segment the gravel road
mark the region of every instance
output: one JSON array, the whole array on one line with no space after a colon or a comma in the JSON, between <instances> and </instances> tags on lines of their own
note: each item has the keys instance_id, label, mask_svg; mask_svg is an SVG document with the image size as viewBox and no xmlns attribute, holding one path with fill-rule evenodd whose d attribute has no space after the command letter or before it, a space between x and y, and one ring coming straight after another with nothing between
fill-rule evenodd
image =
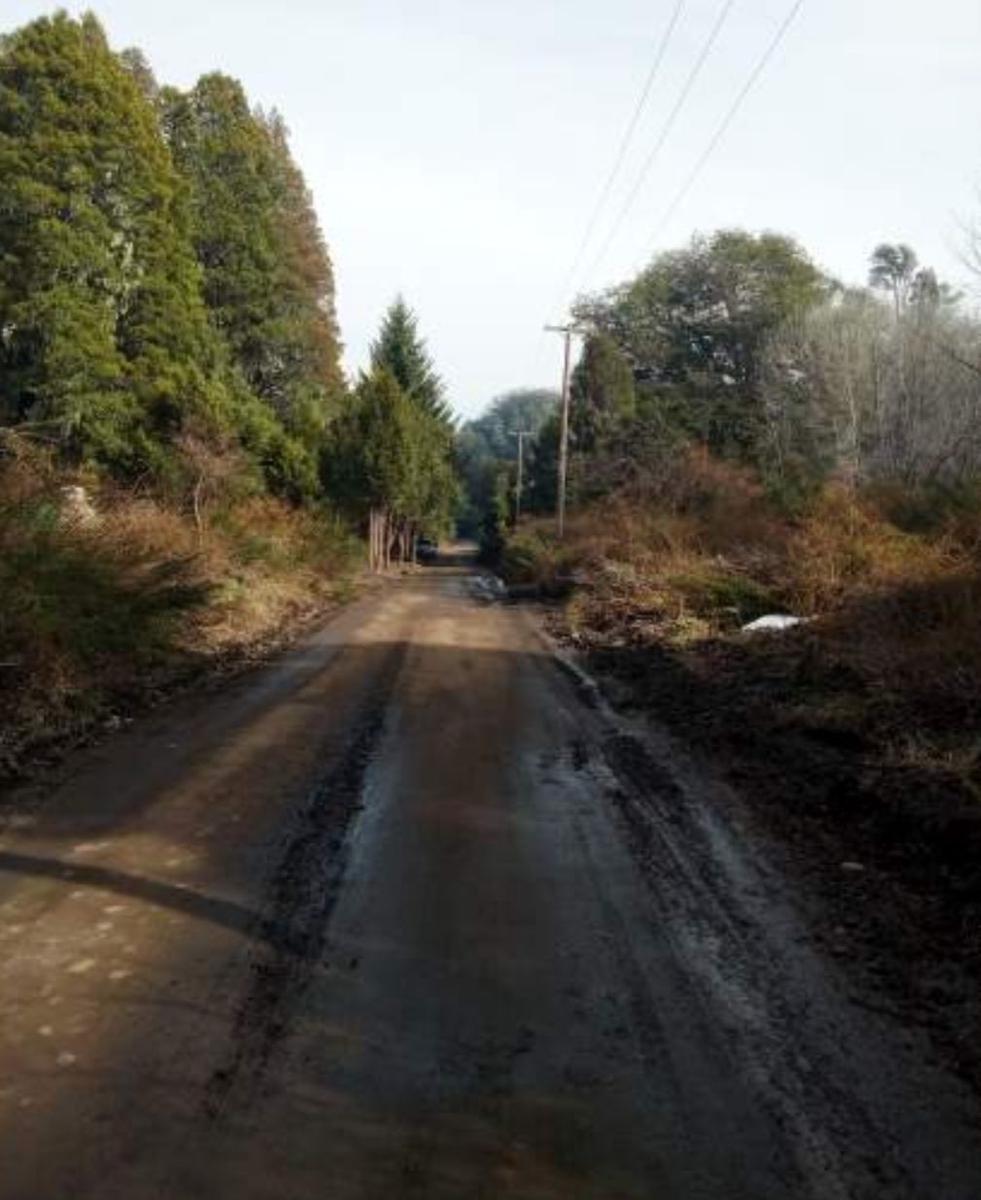
<instances>
[{"instance_id":1,"label":"gravel road","mask_svg":"<svg viewBox=\"0 0 981 1200\"><path fill-rule=\"evenodd\" d=\"M574 668L557 661L523 608L495 602L467 564L449 562L379 588L275 663L217 692L180 702L69 761L59 783L20 789L0 810L0 1200L361 1200L365 1198L740 1200L920 1197L931 1200L981 1198L981 1122L975 1098L934 1060L920 1038L851 992L798 914L793 888L737 803L660 731L625 726Z\"/></svg>"}]
</instances>

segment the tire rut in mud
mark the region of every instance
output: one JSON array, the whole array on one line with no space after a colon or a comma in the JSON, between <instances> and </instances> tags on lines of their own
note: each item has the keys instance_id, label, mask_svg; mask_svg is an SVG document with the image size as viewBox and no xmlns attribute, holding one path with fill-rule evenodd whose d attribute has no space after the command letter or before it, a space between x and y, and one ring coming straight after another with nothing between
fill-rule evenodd
<instances>
[{"instance_id":1,"label":"tire rut in mud","mask_svg":"<svg viewBox=\"0 0 981 1200\"><path fill-rule=\"evenodd\" d=\"M632 733L613 732L602 740L602 754L618 783L609 796L621 818L631 852L640 865L661 926L670 930L682 960L690 965L700 1003L712 1004L727 1051L756 1082L760 1103L787 1137L786 1147L772 1147L791 1194L804 1194L812 1180L822 1180L820 1196L864 1198L910 1195L910 1183L890 1130L879 1127L865 1099L859 1100L847 1082L841 1061L828 1068L827 1028L847 1036L823 979L812 975L809 956L799 948L803 927L788 924L789 912L769 891L767 878L729 840L731 835L657 753ZM744 876L731 851L752 875ZM822 1014L813 1027L810 1013Z\"/></svg>"},{"instance_id":2,"label":"tire rut in mud","mask_svg":"<svg viewBox=\"0 0 981 1200\"><path fill-rule=\"evenodd\" d=\"M288 1030L291 1009L311 980L326 943L328 922L338 896L347 861L351 825L361 808L364 779L384 729L389 702L406 647L402 644L389 651L372 696L353 723L344 752L315 786L301 813L269 884L258 940L262 947L251 964L250 982L235 1017L230 1050L224 1063L214 1071L205 1088L203 1111L212 1120L219 1120L231 1107L246 1104L255 1094L275 1047Z\"/></svg>"}]
</instances>

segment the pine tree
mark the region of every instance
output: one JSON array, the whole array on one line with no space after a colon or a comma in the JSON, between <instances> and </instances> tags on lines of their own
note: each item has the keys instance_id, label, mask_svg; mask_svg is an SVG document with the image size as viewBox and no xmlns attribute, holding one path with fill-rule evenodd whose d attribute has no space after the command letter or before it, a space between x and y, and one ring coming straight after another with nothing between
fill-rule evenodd
<instances>
[{"instance_id":1,"label":"pine tree","mask_svg":"<svg viewBox=\"0 0 981 1200\"><path fill-rule=\"evenodd\" d=\"M221 333L248 388L273 410L284 426L309 444L316 441L344 390L334 303L333 270L305 182L290 153L285 125L276 114L266 117L252 112L240 83L218 73L204 76L187 95L166 88L162 100L164 126L176 161L187 182L191 198L194 244L204 275L204 294L215 328Z\"/></svg>"},{"instance_id":2,"label":"pine tree","mask_svg":"<svg viewBox=\"0 0 981 1200\"><path fill-rule=\"evenodd\" d=\"M263 122L270 138L276 173L276 223L279 252L278 276L280 339L284 391L290 392L290 420L295 426L305 421L319 424L332 414L346 387L340 362L341 346L336 314L334 274L329 252L314 209L312 196L289 148L288 131L281 117L275 111Z\"/></svg>"},{"instance_id":3,"label":"pine tree","mask_svg":"<svg viewBox=\"0 0 981 1200\"><path fill-rule=\"evenodd\" d=\"M587 336L580 359L573 374L571 388L572 432L577 453L584 454L597 451L616 429L635 415L636 401L633 377L629 364L613 338L602 331Z\"/></svg>"},{"instance_id":4,"label":"pine tree","mask_svg":"<svg viewBox=\"0 0 981 1200\"><path fill-rule=\"evenodd\" d=\"M459 496L449 431L442 420L425 411L406 394L391 371L379 366L361 379L348 406L333 425L322 465L325 488L349 514L367 528L372 568L383 569L393 557L412 559L414 541L420 532L443 533L457 505Z\"/></svg>"},{"instance_id":5,"label":"pine tree","mask_svg":"<svg viewBox=\"0 0 981 1200\"><path fill-rule=\"evenodd\" d=\"M203 275L204 297L215 328L220 332L249 388L264 398L272 389L273 369L266 332L276 313L270 285L277 271L277 249L274 216L276 184L274 164L268 137L253 116L240 83L216 72L203 77L187 95L167 87L162 93L163 125L177 167L187 181L191 212L191 235Z\"/></svg>"},{"instance_id":6,"label":"pine tree","mask_svg":"<svg viewBox=\"0 0 981 1200\"><path fill-rule=\"evenodd\" d=\"M5 191L0 213L0 391L6 420L43 426L70 454L91 456L116 470L164 469L163 446L183 420L193 416L213 425L225 418L228 400L218 372L218 354L199 295L199 276L189 241L180 187L150 103L135 79L109 47L101 27L91 14L77 22L61 14L30 24L4 40L0 53L0 173Z\"/></svg>"},{"instance_id":7,"label":"pine tree","mask_svg":"<svg viewBox=\"0 0 981 1200\"><path fill-rule=\"evenodd\" d=\"M377 339L371 347L370 353L372 368L386 368L392 373L407 396L423 410L447 426L452 426L452 413L446 400L444 385L436 372L424 340L419 336L417 318L400 294L387 310Z\"/></svg>"},{"instance_id":8,"label":"pine tree","mask_svg":"<svg viewBox=\"0 0 981 1200\"><path fill-rule=\"evenodd\" d=\"M440 382L405 304L395 306L376 349L381 365L360 386L349 411L341 366L331 263L302 174L293 160L282 119L251 111L242 86L222 74L207 75L187 94L161 87L138 49L114 55L97 20L60 15L30 24L0 43L0 419L55 441L73 459L92 459L121 474L147 473L199 489L202 462L240 446L262 470L269 489L299 502L322 490L317 465L355 516L371 510L386 560L397 536L403 556L417 529L445 524L456 500L451 422Z\"/></svg>"}]
</instances>

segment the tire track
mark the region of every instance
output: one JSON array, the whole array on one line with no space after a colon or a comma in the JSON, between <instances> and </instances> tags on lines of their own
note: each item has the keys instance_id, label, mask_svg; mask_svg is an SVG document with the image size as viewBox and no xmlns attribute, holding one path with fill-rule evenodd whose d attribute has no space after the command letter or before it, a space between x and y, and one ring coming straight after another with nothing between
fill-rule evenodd
<instances>
[{"instance_id":1,"label":"tire track","mask_svg":"<svg viewBox=\"0 0 981 1200\"><path fill-rule=\"evenodd\" d=\"M343 755L315 785L269 884L268 897L259 925L263 948L252 961L250 983L234 1019L230 1053L206 1083L203 1109L210 1120L220 1120L231 1108L246 1106L255 1094L277 1044L287 1032L292 1010L309 983L325 947L329 921L339 893L347 864L351 826L361 808L364 780L385 725L391 695L406 652L405 642L391 647L380 669L378 686L354 722Z\"/></svg>"}]
</instances>

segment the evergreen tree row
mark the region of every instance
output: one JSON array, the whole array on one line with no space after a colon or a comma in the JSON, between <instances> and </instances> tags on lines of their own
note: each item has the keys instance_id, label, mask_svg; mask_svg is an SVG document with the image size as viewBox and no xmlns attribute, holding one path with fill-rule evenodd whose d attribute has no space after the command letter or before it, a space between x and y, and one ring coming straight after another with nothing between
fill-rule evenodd
<instances>
[{"instance_id":1,"label":"evergreen tree row","mask_svg":"<svg viewBox=\"0 0 981 1200\"><path fill-rule=\"evenodd\" d=\"M293 160L281 116L252 109L240 83L220 73L207 74L188 92L159 85L140 51L113 52L96 17L58 15L33 22L0 40L0 425L53 446L67 464L89 464L123 481L140 479L179 496L200 485L201 464L236 455L261 486L298 504L326 490L359 517L376 510L402 529L445 519L453 498L451 418L442 387L404 301L393 304L372 356L372 374L350 394L342 371L331 262L302 173ZM370 465L392 453L404 456L392 478ZM372 446L351 443L360 427ZM340 446L350 461L339 467Z\"/></svg>"},{"instance_id":2,"label":"evergreen tree row","mask_svg":"<svg viewBox=\"0 0 981 1200\"><path fill-rule=\"evenodd\" d=\"M373 570L384 570L393 561L414 561L417 539L421 533L438 533L448 528L461 500L455 467L455 431L442 384L418 330L415 316L400 296L389 309L371 353L371 371L360 380L342 417L335 423L324 459L325 483L329 491L368 532L369 558Z\"/></svg>"}]
</instances>

